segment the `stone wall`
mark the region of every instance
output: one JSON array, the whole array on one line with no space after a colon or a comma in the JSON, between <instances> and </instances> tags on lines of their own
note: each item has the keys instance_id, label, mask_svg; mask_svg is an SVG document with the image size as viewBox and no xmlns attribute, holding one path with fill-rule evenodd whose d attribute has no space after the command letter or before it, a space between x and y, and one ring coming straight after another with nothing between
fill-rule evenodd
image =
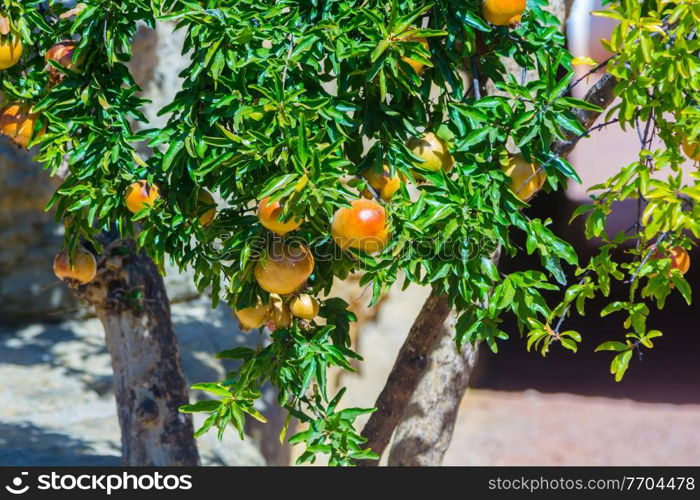
<instances>
[{"instance_id":1,"label":"stone wall","mask_svg":"<svg viewBox=\"0 0 700 500\"><path fill-rule=\"evenodd\" d=\"M53 258L62 242L62 226L53 222L53 215L44 210L57 185L40 167L32 162L29 154L2 138L0 145L0 323L35 319L54 320L76 308L76 303L68 289L58 283L52 271Z\"/></svg>"}]
</instances>

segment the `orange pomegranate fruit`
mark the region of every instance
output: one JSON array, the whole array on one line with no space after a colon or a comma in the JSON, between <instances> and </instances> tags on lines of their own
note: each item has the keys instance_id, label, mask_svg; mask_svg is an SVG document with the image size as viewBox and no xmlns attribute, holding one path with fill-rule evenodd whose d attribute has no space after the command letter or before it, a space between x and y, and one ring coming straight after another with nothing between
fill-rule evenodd
<instances>
[{"instance_id":1,"label":"orange pomegranate fruit","mask_svg":"<svg viewBox=\"0 0 700 500\"><path fill-rule=\"evenodd\" d=\"M215 201L211 193L205 190L200 190L197 198L198 214L205 206L211 206L199 215L198 219L201 225L205 227L209 225L215 218L217 211L216 206L212 206L211 205L215 205Z\"/></svg>"},{"instance_id":2,"label":"orange pomegranate fruit","mask_svg":"<svg viewBox=\"0 0 700 500\"><path fill-rule=\"evenodd\" d=\"M383 207L374 200L358 199L352 202L350 207L344 207L337 210L334 215L331 226L331 232L335 242L343 249L354 248L370 253L376 252L382 249L387 243L389 236L385 211Z\"/></svg>"},{"instance_id":3,"label":"orange pomegranate fruit","mask_svg":"<svg viewBox=\"0 0 700 500\"><path fill-rule=\"evenodd\" d=\"M56 276L70 285L75 286L88 283L93 280L96 274L97 266L95 257L87 250L81 248L77 250L72 262L67 251L61 251L55 258L53 264L53 269Z\"/></svg>"},{"instance_id":4,"label":"orange pomegranate fruit","mask_svg":"<svg viewBox=\"0 0 700 500\"><path fill-rule=\"evenodd\" d=\"M24 103L10 103L0 110L0 133L1 133L23 148L27 148L33 139L40 137L45 133L46 128L44 124L41 124L41 117L39 113L33 113L31 105Z\"/></svg>"},{"instance_id":5,"label":"orange pomegranate fruit","mask_svg":"<svg viewBox=\"0 0 700 500\"><path fill-rule=\"evenodd\" d=\"M156 201L160 198L160 195L158 186L154 184L150 184L145 180L140 180L133 183L127 188L125 195L125 202L128 210L135 214L147 207L152 207Z\"/></svg>"},{"instance_id":6,"label":"orange pomegranate fruit","mask_svg":"<svg viewBox=\"0 0 700 500\"><path fill-rule=\"evenodd\" d=\"M285 206L279 201L274 201L270 202L269 198L265 198L260 201L258 208L258 217L262 225L269 230L275 233L282 235L295 230L301 226L302 220L297 217L293 217L286 222L281 220L281 217Z\"/></svg>"},{"instance_id":7,"label":"orange pomegranate fruit","mask_svg":"<svg viewBox=\"0 0 700 500\"><path fill-rule=\"evenodd\" d=\"M526 8L526 0L484 0L482 3L482 14L487 21L498 26L509 26L519 23L522 15Z\"/></svg>"},{"instance_id":8,"label":"orange pomegranate fruit","mask_svg":"<svg viewBox=\"0 0 700 500\"><path fill-rule=\"evenodd\" d=\"M234 312L240 323L242 329L247 330L255 328L259 328L265 324L269 315L270 305L263 303L259 298L256 305L241 309L235 309Z\"/></svg>"},{"instance_id":9,"label":"orange pomegranate fruit","mask_svg":"<svg viewBox=\"0 0 700 500\"><path fill-rule=\"evenodd\" d=\"M84 58L82 57L77 59L74 57L77 46L77 43L71 40L66 40L58 43L51 47L46 53L45 58L47 64L47 68L52 77L56 78L56 77L60 76L60 70L48 63L49 61L53 61L65 68L78 74Z\"/></svg>"},{"instance_id":10,"label":"orange pomegranate fruit","mask_svg":"<svg viewBox=\"0 0 700 500\"><path fill-rule=\"evenodd\" d=\"M304 244L293 244L275 240L258 261L255 268L255 276L259 285L268 292L283 295L295 292L305 283L313 271L314 267L314 259L309 249Z\"/></svg>"},{"instance_id":11,"label":"orange pomegranate fruit","mask_svg":"<svg viewBox=\"0 0 700 500\"><path fill-rule=\"evenodd\" d=\"M668 258L671 262L670 270L676 269L682 274L686 274L690 267L690 257L687 251L682 246L674 246L674 247L663 252L659 250L655 251L651 258L656 259ZM652 277L656 276L656 272L650 275Z\"/></svg>"},{"instance_id":12,"label":"orange pomegranate fruit","mask_svg":"<svg viewBox=\"0 0 700 500\"><path fill-rule=\"evenodd\" d=\"M271 294L271 302L269 320L269 326L271 330L279 328L288 328L292 323L292 317L289 306L283 300L279 295Z\"/></svg>"},{"instance_id":13,"label":"orange pomegranate fruit","mask_svg":"<svg viewBox=\"0 0 700 500\"><path fill-rule=\"evenodd\" d=\"M682 148L686 156L690 159L696 162L700 162L700 140L696 141L692 141L687 137L683 137L681 144Z\"/></svg>"}]
</instances>

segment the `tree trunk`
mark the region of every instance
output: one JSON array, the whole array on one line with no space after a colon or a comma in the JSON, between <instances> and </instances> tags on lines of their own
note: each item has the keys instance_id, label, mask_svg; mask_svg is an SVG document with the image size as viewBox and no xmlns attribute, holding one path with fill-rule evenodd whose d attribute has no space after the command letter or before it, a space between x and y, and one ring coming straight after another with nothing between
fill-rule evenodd
<instances>
[{"instance_id":1,"label":"tree trunk","mask_svg":"<svg viewBox=\"0 0 700 500\"><path fill-rule=\"evenodd\" d=\"M443 329L443 325L451 310L445 295L438 296L433 292L426 301L421 310L398 354L397 358L384 387L375 404L377 409L370 417L362 432L363 436L368 439L366 446L381 456L389 442L393 432L403 415L406 407L418 384L419 380L427 365L430 350ZM357 463L363 466L377 466L379 461L364 460Z\"/></svg>"},{"instance_id":2,"label":"tree trunk","mask_svg":"<svg viewBox=\"0 0 700 500\"><path fill-rule=\"evenodd\" d=\"M112 359L114 387L122 436L122 448L124 464L132 466L196 466L199 462L191 416L179 412L178 408L188 402L188 393L170 315L170 307L163 281L155 265L144 251L137 251L134 241L116 239L111 235L104 235L105 252L98 265L98 273L94 281L79 288L78 294L93 305L104 327L106 343Z\"/></svg>"},{"instance_id":3,"label":"tree trunk","mask_svg":"<svg viewBox=\"0 0 700 500\"><path fill-rule=\"evenodd\" d=\"M433 466L442 464L443 457L451 442L456 418L458 413L460 402L469 384L477 359L478 345L465 344L460 353L456 347L454 336L457 315L453 312L449 316L429 354L429 363L420 380L397 428L390 451L388 462L389 466Z\"/></svg>"}]
</instances>

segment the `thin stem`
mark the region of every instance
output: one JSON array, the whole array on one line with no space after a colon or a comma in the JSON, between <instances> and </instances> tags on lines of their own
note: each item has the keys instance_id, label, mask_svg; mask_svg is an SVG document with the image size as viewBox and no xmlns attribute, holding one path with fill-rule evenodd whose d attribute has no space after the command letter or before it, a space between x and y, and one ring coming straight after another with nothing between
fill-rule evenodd
<instances>
[{"instance_id":1,"label":"thin stem","mask_svg":"<svg viewBox=\"0 0 700 500\"><path fill-rule=\"evenodd\" d=\"M563 94L568 93L580 83L584 80L596 73L601 69L607 66L607 65L617 54L609 57L590 70L567 87Z\"/></svg>"},{"instance_id":2,"label":"thin stem","mask_svg":"<svg viewBox=\"0 0 700 500\"><path fill-rule=\"evenodd\" d=\"M567 304L567 305L560 315L553 331L559 335L561 327L573 304L573 300ZM583 285L591 270L587 269L582 276L577 285Z\"/></svg>"},{"instance_id":3,"label":"thin stem","mask_svg":"<svg viewBox=\"0 0 700 500\"><path fill-rule=\"evenodd\" d=\"M292 53L295 45L295 38L293 34L290 34L290 43L288 51L286 56L285 63L282 74L282 89L284 90L286 85L286 81Z\"/></svg>"},{"instance_id":4,"label":"thin stem","mask_svg":"<svg viewBox=\"0 0 700 500\"><path fill-rule=\"evenodd\" d=\"M472 73L472 78L473 82L472 84L476 100L481 100L481 90L480 86L478 66L476 58L478 56L474 55L471 59Z\"/></svg>"}]
</instances>

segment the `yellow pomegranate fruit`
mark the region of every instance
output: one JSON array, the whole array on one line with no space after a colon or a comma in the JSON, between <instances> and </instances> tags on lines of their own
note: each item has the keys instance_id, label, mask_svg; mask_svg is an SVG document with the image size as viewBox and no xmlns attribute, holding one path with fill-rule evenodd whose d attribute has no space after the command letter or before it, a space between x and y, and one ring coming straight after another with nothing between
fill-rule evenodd
<instances>
[{"instance_id":1,"label":"yellow pomegranate fruit","mask_svg":"<svg viewBox=\"0 0 700 500\"><path fill-rule=\"evenodd\" d=\"M269 329L273 330L277 328L288 328L292 323L292 316L288 305L278 295L272 294L271 297L271 302L269 319L271 324Z\"/></svg>"},{"instance_id":2,"label":"yellow pomegranate fruit","mask_svg":"<svg viewBox=\"0 0 700 500\"><path fill-rule=\"evenodd\" d=\"M366 181L382 200L388 202L400 187L401 185L401 181L398 173L392 177L389 166L384 164L381 173L373 167L366 169L362 174ZM370 199L374 197L372 193L368 190L364 190L363 196Z\"/></svg>"},{"instance_id":3,"label":"yellow pomegranate fruit","mask_svg":"<svg viewBox=\"0 0 700 500\"><path fill-rule=\"evenodd\" d=\"M484 0L482 4L482 14L487 21L498 26L509 26L519 23L522 15L526 8L526 0Z\"/></svg>"},{"instance_id":4,"label":"yellow pomegranate fruit","mask_svg":"<svg viewBox=\"0 0 700 500\"><path fill-rule=\"evenodd\" d=\"M255 269L255 276L259 285L268 292L282 295L291 293L297 290L304 284L314 270L314 259L308 248L302 244L288 244L276 239L257 263Z\"/></svg>"},{"instance_id":5,"label":"yellow pomegranate fruit","mask_svg":"<svg viewBox=\"0 0 700 500\"><path fill-rule=\"evenodd\" d=\"M204 190L200 190L198 194L197 203L198 209L199 207L198 214L205 206L216 205L213 196L208 191ZM216 207L214 206L201 213L198 219L201 225L205 227L209 225L214 219L216 215L217 211Z\"/></svg>"},{"instance_id":6,"label":"yellow pomegranate fruit","mask_svg":"<svg viewBox=\"0 0 700 500\"><path fill-rule=\"evenodd\" d=\"M147 207L152 207L156 201L160 198L159 188L154 184L150 184L145 180L140 180L133 183L127 188L125 195L125 202L129 211L135 214Z\"/></svg>"},{"instance_id":7,"label":"yellow pomegranate fruit","mask_svg":"<svg viewBox=\"0 0 700 500\"><path fill-rule=\"evenodd\" d=\"M278 201L269 202L269 198L265 198L260 201L258 209L258 217L262 225L269 230L275 233L282 235L295 230L301 226L302 221L299 217L294 217L286 222L280 220L284 208L283 204Z\"/></svg>"},{"instance_id":8,"label":"yellow pomegranate fruit","mask_svg":"<svg viewBox=\"0 0 700 500\"><path fill-rule=\"evenodd\" d=\"M449 172L453 166L454 162L452 155L449 153L447 145L443 140L437 137L433 132L425 134L422 138L414 137L410 138L406 144L413 154L422 160L421 162L416 162L415 165L423 169L434 171L444 170L445 172ZM417 174L416 178L420 178Z\"/></svg>"},{"instance_id":9,"label":"yellow pomegranate fruit","mask_svg":"<svg viewBox=\"0 0 700 500\"><path fill-rule=\"evenodd\" d=\"M404 56L400 59L409 65L418 75L422 72L425 66L425 65L422 61L412 59L406 56ZM426 50L429 50L429 46L428 41L424 38L416 38L414 39L410 38L405 41L419 42Z\"/></svg>"},{"instance_id":10,"label":"yellow pomegranate fruit","mask_svg":"<svg viewBox=\"0 0 700 500\"><path fill-rule=\"evenodd\" d=\"M269 304L265 304L260 300L258 298L258 303L254 306L233 310L240 323L242 329L247 330L255 328L259 328L264 325L267 320L269 314L270 306Z\"/></svg>"},{"instance_id":11,"label":"yellow pomegranate fruit","mask_svg":"<svg viewBox=\"0 0 700 500\"><path fill-rule=\"evenodd\" d=\"M696 162L700 162L700 140L696 141L691 141L688 137L684 137L681 143L682 148L687 157L692 160Z\"/></svg>"},{"instance_id":12,"label":"yellow pomegranate fruit","mask_svg":"<svg viewBox=\"0 0 700 500\"><path fill-rule=\"evenodd\" d=\"M97 266L95 257L87 250L81 248L77 250L72 262L67 251L61 251L55 258L53 264L53 269L56 276L60 279L67 282L70 286L76 286L81 284L85 284L93 280L96 274Z\"/></svg>"},{"instance_id":13,"label":"yellow pomegranate fruit","mask_svg":"<svg viewBox=\"0 0 700 500\"><path fill-rule=\"evenodd\" d=\"M381 250L387 243L389 236L384 208L374 200L360 199L352 201L350 208L343 207L337 210L332 219L331 232L335 242L343 249L354 248L370 253Z\"/></svg>"},{"instance_id":14,"label":"yellow pomegranate fruit","mask_svg":"<svg viewBox=\"0 0 700 500\"><path fill-rule=\"evenodd\" d=\"M317 316L319 312L320 306L317 300L308 294L300 294L299 296L295 297L291 300L289 305L291 313L294 316L302 319L311 320Z\"/></svg>"},{"instance_id":15,"label":"yellow pomegranate fruit","mask_svg":"<svg viewBox=\"0 0 700 500\"><path fill-rule=\"evenodd\" d=\"M12 29L10 19L0 13L0 70L8 69L16 65L21 57L23 50L21 38L17 32Z\"/></svg>"},{"instance_id":16,"label":"yellow pomegranate fruit","mask_svg":"<svg viewBox=\"0 0 700 500\"><path fill-rule=\"evenodd\" d=\"M523 201L527 201L533 197L543 186L546 180L546 174L538 165L527 162L522 155L518 154L511 157L507 167L502 167L502 170L511 178L510 189Z\"/></svg>"},{"instance_id":17,"label":"yellow pomegranate fruit","mask_svg":"<svg viewBox=\"0 0 700 500\"><path fill-rule=\"evenodd\" d=\"M32 140L44 135L46 128L44 124L40 124L41 118L39 113L32 113L31 109L31 105L23 103L10 103L0 111L0 133L8 137L14 142L22 147L27 148ZM36 129L39 124L39 130Z\"/></svg>"}]
</instances>

